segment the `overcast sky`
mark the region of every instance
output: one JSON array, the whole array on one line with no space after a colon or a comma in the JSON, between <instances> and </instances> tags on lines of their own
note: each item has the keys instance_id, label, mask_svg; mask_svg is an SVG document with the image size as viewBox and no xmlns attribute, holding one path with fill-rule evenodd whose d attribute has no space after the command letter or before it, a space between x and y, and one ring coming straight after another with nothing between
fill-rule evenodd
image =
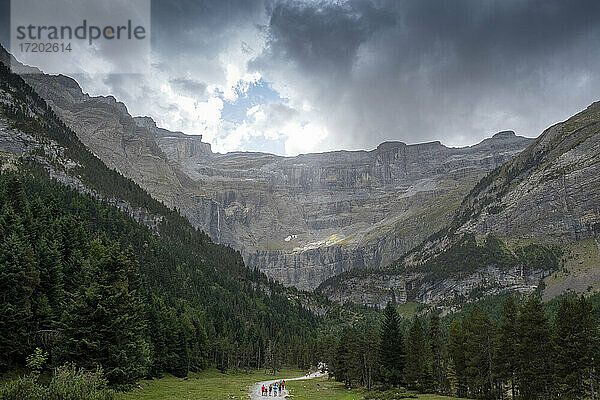
<instances>
[{"instance_id":1,"label":"overcast sky","mask_svg":"<svg viewBox=\"0 0 600 400\"><path fill-rule=\"evenodd\" d=\"M85 91L93 95L112 95L124 102L133 115L151 115L160 126L190 134L203 134L215 151L254 150L291 154L339 149L371 149L387 139L414 143L437 140L452 146L474 144L500 130L513 130L524 136L537 136L542 130L600 99L600 0L566 0L463 0L443 1L414 0L286 1L270 0L152 1L152 71L146 75L75 76ZM7 44L7 1L0 15L2 44Z\"/></svg>"}]
</instances>

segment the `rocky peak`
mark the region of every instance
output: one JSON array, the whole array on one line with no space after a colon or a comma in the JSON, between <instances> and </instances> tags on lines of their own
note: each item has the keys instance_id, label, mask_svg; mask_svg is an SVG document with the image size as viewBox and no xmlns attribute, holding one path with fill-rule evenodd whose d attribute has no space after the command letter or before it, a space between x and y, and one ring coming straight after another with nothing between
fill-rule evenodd
<instances>
[{"instance_id":1,"label":"rocky peak","mask_svg":"<svg viewBox=\"0 0 600 400\"><path fill-rule=\"evenodd\" d=\"M137 126L152 129L158 128L156 123L151 117L147 116L137 116L139 117L134 117L134 120Z\"/></svg>"},{"instance_id":2,"label":"rocky peak","mask_svg":"<svg viewBox=\"0 0 600 400\"><path fill-rule=\"evenodd\" d=\"M393 150L400 148L406 147L407 145L406 143L398 141L385 141L387 142L382 142L376 149L376 151L381 152Z\"/></svg>"},{"instance_id":3,"label":"rocky peak","mask_svg":"<svg viewBox=\"0 0 600 400\"><path fill-rule=\"evenodd\" d=\"M497 133L492 136L492 139L513 138L517 137L516 136L516 134L514 131L510 130L505 130L507 131L501 131Z\"/></svg>"},{"instance_id":4,"label":"rocky peak","mask_svg":"<svg viewBox=\"0 0 600 400\"><path fill-rule=\"evenodd\" d=\"M104 103L116 108L120 113L124 115L129 116L129 114L127 108L123 102L117 101L117 100L114 96L108 95L110 96L101 96L95 97L92 99L98 102L103 103Z\"/></svg>"}]
</instances>

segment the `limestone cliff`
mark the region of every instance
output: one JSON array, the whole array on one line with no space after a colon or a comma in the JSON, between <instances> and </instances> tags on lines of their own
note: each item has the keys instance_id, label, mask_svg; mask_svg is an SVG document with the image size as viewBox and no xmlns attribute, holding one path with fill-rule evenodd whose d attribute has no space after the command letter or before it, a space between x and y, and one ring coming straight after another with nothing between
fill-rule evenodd
<instances>
[{"instance_id":1,"label":"limestone cliff","mask_svg":"<svg viewBox=\"0 0 600 400\"><path fill-rule=\"evenodd\" d=\"M319 287L319 291L339 301L351 300L380 305L391 299L394 292L404 292L406 299L440 305L463 302L470 297L484 296L509 291L533 292L543 280L543 298L548 299L570 290L585 293L600 291L600 247L597 242L600 231L600 103L594 103L586 109L570 118L547 129L521 153L481 179L463 200L449 224L404 256L391 268L385 271L366 271L360 274L348 273L328 280ZM487 257L478 258L457 244L466 234L480 239L495 237L500 245L486 250ZM454 263L448 262L454 256Z\"/></svg>"},{"instance_id":2,"label":"limestone cliff","mask_svg":"<svg viewBox=\"0 0 600 400\"><path fill-rule=\"evenodd\" d=\"M216 242L228 244L241 251L247 264L286 284L312 290L327 278L352 268L378 268L389 264L449 222L462 198L482 176L513 157L530 143L530 139L517 136L512 132L502 132L472 147L450 148L438 142L410 145L398 142L387 142L370 151L342 151L286 157L260 153L214 153L201 137L161 129L148 117L132 118L124 104L111 97L92 97L84 93L75 80L68 77L39 74L23 74L24 78L53 108L84 144L108 165L130 178L167 206L178 209L197 227L207 232Z\"/></svg>"}]
</instances>

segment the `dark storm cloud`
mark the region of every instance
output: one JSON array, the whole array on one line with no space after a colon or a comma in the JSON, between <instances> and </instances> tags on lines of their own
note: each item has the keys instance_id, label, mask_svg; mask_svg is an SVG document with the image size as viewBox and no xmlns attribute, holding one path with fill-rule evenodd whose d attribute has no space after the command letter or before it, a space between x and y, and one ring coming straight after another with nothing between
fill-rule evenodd
<instances>
[{"instance_id":1,"label":"dark storm cloud","mask_svg":"<svg viewBox=\"0 0 600 400\"><path fill-rule=\"evenodd\" d=\"M507 0L495 1L468 0L444 1L353 0L346 2L299 2L277 1L270 4L269 40L267 50L251 65L276 80L300 81L302 86L298 89L329 117L329 130L351 145L373 146L377 140L392 139L415 141L439 139L452 143L470 143L496 130L512 128L528 135L535 135L548 124L567 116L600 96L600 83L598 78L600 34L600 1Z\"/></svg>"},{"instance_id":2,"label":"dark storm cloud","mask_svg":"<svg viewBox=\"0 0 600 400\"><path fill-rule=\"evenodd\" d=\"M327 127L329 148L372 148L384 140L402 140L408 142L440 140L448 144L471 144L499 130L512 129L523 135L535 136L552 123L567 117L600 97L600 0L346 0L153 0L152 5L152 47L156 73L153 77L135 76L113 76L82 82L98 94L114 94L136 113L184 122L172 128L185 130L189 113L177 114L178 99L167 99L161 91L163 83L178 93L191 96L198 102L225 90L232 80L229 69L233 64L244 74L246 66L257 72L289 101L287 105L299 121ZM0 40L7 44L8 0L0 0Z\"/></svg>"},{"instance_id":3,"label":"dark storm cloud","mask_svg":"<svg viewBox=\"0 0 600 400\"><path fill-rule=\"evenodd\" d=\"M340 76L348 72L356 60L356 53L360 45L369 39L374 32L385 28L396 23L396 16L366 1L355 1L346 6L339 4L330 4L326 3L310 4L283 2L272 3L269 7L270 16L269 33L271 39L268 50L269 55L297 63L299 67L307 72L317 70Z\"/></svg>"},{"instance_id":4,"label":"dark storm cloud","mask_svg":"<svg viewBox=\"0 0 600 400\"><path fill-rule=\"evenodd\" d=\"M224 45L231 40L232 33L242 25L255 20L259 16L264 15L264 5L262 0L153 0L152 4L152 17L153 47L172 62L192 56L198 52L202 52L202 57L208 58L216 56Z\"/></svg>"}]
</instances>

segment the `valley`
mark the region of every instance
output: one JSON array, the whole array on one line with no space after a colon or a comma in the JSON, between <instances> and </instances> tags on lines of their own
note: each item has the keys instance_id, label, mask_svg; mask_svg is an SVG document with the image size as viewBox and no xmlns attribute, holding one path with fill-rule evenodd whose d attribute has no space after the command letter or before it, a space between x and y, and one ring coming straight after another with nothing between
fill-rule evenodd
<instances>
[{"instance_id":1,"label":"valley","mask_svg":"<svg viewBox=\"0 0 600 400\"><path fill-rule=\"evenodd\" d=\"M593 72L562 67L563 63L549 63L532 75L529 66L538 64L523 54L495 60L496 53L505 51L494 42L516 26L510 21L492 34L492 42L471 50L478 56L463 64L472 42L487 41L482 33L469 35L470 25L442 15L451 7L434 7L436 32L422 50L386 37L413 19L421 22L430 12L410 16L421 2L382 12L390 2L266 2L220 9L220 3L171 2L162 12L189 11L192 25L177 32L177 40L164 35L166 26L155 13L153 47L168 37L174 54L153 53L145 74L96 73L109 64L90 62L82 75L49 74L21 63L0 44L0 400L262 399L263 397L326 400L472 399L484 400L595 400L600 386L600 103L595 100ZM216 32L234 9L240 11L240 26L255 7L261 16L227 43L235 28L203 44L222 47L221 52L203 48L193 54L175 46L181 40L191 46L211 35L198 35L198 26ZM561 9L534 5L532 15L548 19L549 14L561 15L561 22L543 24L565 34ZM493 25L506 6L493 7L494 12L475 26ZM218 12L211 24L202 25L199 14ZM455 43L444 43L449 31L463 31ZM497 84L487 88L484 75L492 73ZM560 79L547 72L560 64ZM399 51L414 65L394 59ZM379 54L377 49L395 43L392 50ZM327 40L307 40L307 32ZM547 89L560 80L560 91ZM274 395L259 392L264 384Z\"/></svg>"},{"instance_id":2,"label":"valley","mask_svg":"<svg viewBox=\"0 0 600 400\"><path fill-rule=\"evenodd\" d=\"M110 97L89 97L72 78L39 74L24 74L27 81L91 150L109 166L136 182L158 200L181 211L193 225L206 232L214 241L231 246L240 251L247 265L286 285L312 291L329 278L355 268L378 269L392 264L398 257L414 248L423 240L448 224L462 199L485 174L512 158L532 141L509 132L501 132L471 147L449 148L438 142L410 145L399 142L387 142L370 151L346 151L285 157L262 153L212 153L209 143L204 143L201 136L192 136L159 128L150 117L130 117L125 105Z\"/></svg>"}]
</instances>

